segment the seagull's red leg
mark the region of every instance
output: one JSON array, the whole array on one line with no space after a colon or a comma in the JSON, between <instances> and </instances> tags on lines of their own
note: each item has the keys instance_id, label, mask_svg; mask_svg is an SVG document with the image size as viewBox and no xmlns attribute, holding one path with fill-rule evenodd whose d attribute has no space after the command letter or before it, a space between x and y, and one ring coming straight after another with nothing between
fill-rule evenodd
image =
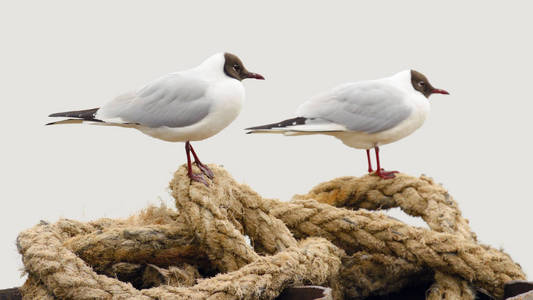
<instances>
[{"instance_id":1,"label":"seagull's red leg","mask_svg":"<svg viewBox=\"0 0 533 300\"><path fill-rule=\"evenodd\" d=\"M394 173L398 173L398 171L386 171L380 166L379 151L379 147L376 146L375 149L376 158L377 162L377 169L376 174L383 179L391 179L395 177Z\"/></svg>"},{"instance_id":2,"label":"seagull's red leg","mask_svg":"<svg viewBox=\"0 0 533 300\"><path fill-rule=\"evenodd\" d=\"M374 172L373 171L371 164L370 151L370 149L366 149L367 158L368 164L368 172L370 173Z\"/></svg>"},{"instance_id":3,"label":"seagull's red leg","mask_svg":"<svg viewBox=\"0 0 533 300\"><path fill-rule=\"evenodd\" d=\"M185 144L186 155L187 157L188 171L188 175L191 180L203 183L204 184L207 186L209 186L207 182L203 177L202 174L196 174L192 172L192 166L191 162L190 153L192 149L191 145L190 144L188 140ZM193 154L194 156L194 151Z\"/></svg>"},{"instance_id":4,"label":"seagull's red leg","mask_svg":"<svg viewBox=\"0 0 533 300\"><path fill-rule=\"evenodd\" d=\"M189 146L195 160L195 162L198 167L205 175L211 179L215 178L214 177L214 175L212 171L205 165L200 161L191 144L189 142Z\"/></svg>"}]
</instances>

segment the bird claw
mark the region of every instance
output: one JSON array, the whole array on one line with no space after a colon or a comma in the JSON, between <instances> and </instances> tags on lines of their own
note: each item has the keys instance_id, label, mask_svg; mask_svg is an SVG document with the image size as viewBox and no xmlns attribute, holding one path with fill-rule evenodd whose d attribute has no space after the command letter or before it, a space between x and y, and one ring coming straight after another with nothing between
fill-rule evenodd
<instances>
[{"instance_id":1,"label":"bird claw","mask_svg":"<svg viewBox=\"0 0 533 300\"><path fill-rule=\"evenodd\" d=\"M202 183L208 187L209 187L209 185L208 183L200 173L196 174L197 173L191 173L193 174L188 174L189 178L193 181L199 182Z\"/></svg>"},{"instance_id":2,"label":"bird claw","mask_svg":"<svg viewBox=\"0 0 533 300\"><path fill-rule=\"evenodd\" d=\"M204 174L209 178L212 179L214 178L214 173L205 165L197 161L195 163L197 166L201 171Z\"/></svg>"},{"instance_id":3,"label":"bird claw","mask_svg":"<svg viewBox=\"0 0 533 300\"><path fill-rule=\"evenodd\" d=\"M390 179L395 178L395 175L393 175L400 172L396 171L386 171L382 168L378 170L375 173L373 173L383 179Z\"/></svg>"}]
</instances>

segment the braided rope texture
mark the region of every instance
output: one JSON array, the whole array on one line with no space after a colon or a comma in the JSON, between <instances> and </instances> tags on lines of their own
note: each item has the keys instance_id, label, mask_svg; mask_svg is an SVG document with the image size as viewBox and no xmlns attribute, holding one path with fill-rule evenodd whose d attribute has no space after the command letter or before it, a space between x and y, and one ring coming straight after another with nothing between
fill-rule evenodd
<instances>
[{"instance_id":1,"label":"braided rope texture","mask_svg":"<svg viewBox=\"0 0 533 300\"><path fill-rule=\"evenodd\" d=\"M479 244L455 201L442 186L424 176L417 178L402 174L391 180L383 180L375 176L343 177L320 184L304 195L297 195L289 202L263 198L247 186L237 183L221 166L209 165L216 177L208 186L188 180L185 165L177 170L169 185L178 211L165 207L149 207L137 215L124 220L102 219L86 223L65 219L52 224L43 222L19 234L17 244L28 278L21 290L25 299L274 299L288 286L307 284L331 286L334 299L362 299L371 295L383 295L423 281L433 282L427 293L427 299L474 299L476 289L482 289L497 298L502 297L504 282L526 278L521 269L505 252ZM409 215L421 217L430 229L412 227L378 211L397 206Z\"/></svg>"}]
</instances>

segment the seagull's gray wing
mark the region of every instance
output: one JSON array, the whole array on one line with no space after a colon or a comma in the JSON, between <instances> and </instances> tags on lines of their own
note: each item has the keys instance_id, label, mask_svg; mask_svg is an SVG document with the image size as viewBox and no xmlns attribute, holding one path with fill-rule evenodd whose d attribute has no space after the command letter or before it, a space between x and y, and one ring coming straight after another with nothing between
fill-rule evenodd
<instances>
[{"instance_id":1,"label":"seagull's gray wing","mask_svg":"<svg viewBox=\"0 0 533 300\"><path fill-rule=\"evenodd\" d=\"M209 84L206 81L196 78L178 73L174 73L158 79L136 92L123 95L118 97L100 109L97 116L103 119L117 119L124 123L134 123L148 127L158 127L162 126L173 127L183 127L191 125L200 121L208 114L212 104L212 100L206 97L206 92Z\"/></svg>"},{"instance_id":2,"label":"seagull's gray wing","mask_svg":"<svg viewBox=\"0 0 533 300\"><path fill-rule=\"evenodd\" d=\"M309 118L320 118L338 124L345 126L348 130L369 133L377 133L392 128L410 116L412 109L405 101L403 91L393 85L377 81L368 81L342 85L326 93L315 97L300 106L298 110L298 116Z\"/></svg>"}]
</instances>

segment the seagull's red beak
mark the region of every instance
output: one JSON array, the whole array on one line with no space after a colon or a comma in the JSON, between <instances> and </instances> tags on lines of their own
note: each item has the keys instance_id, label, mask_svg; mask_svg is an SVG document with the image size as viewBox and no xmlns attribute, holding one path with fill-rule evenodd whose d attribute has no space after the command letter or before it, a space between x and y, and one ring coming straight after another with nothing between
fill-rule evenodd
<instances>
[{"instance_id":1,"label":"seagull's red beak","mask_svg":"<svg viewBox=\"0 0 533 300\"><path fill-rule=\"evenodd\" d=\"M249 72L247 73L246 74L246 78L252 78L260 80L265 80L265 79L262 75L255 73Z\"/></svg>"},{"instance_id":2,"label":"seagull's red beak","mask_svg":"<svg viewBox=\"0 0 533 300\"><path fill-rule=\"evenodd\" d=\"M435 89L431 90L431 93L433 94L437 93L438 94L442 94L449 95L449 92L445 91L447 90L440 89Z\"/></svg>"}]
</instances>

